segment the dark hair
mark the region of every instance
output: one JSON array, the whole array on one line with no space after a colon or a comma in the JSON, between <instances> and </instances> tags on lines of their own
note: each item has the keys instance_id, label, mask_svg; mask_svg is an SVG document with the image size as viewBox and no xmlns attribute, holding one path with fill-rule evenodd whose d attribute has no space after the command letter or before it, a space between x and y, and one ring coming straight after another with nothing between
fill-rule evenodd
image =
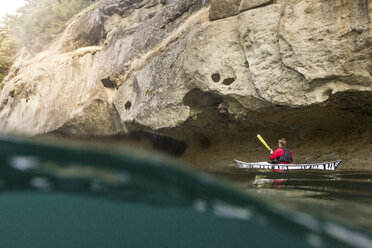
<instances>
[{"instance_id":1,"label":"dark hair","mask_svg":"<svg viewBox=\"0 0 372 248\"><path fill-rule=\"evenodd\" d=\"M282 138L278 140L278 143L282 145L282 146L286 146L286 142L285 138Z\"/></svg>"}]
</instances>

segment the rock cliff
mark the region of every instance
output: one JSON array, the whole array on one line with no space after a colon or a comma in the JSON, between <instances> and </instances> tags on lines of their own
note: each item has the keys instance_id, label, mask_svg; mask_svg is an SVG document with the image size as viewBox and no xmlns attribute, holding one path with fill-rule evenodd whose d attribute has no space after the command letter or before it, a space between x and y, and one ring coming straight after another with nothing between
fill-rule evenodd
<instances>
[{"instance_id":1,"label":"rock cliff","mask_svg":"<svg viewBox=\"0 0 372 248\"><path fill-rule=\"evenodd\" d=\"M295 153L295 162L305 162L344 159L347 167L372 168L372 35L371 30L372 0L311 0L125 0L102 0L71 19L62 34L38 54L33 54L24 49L0 87L0 132L27 135L57 134L86 137L121 136L140 133L151 140L163 140L161 146L171 151L179 143L176 154L193 163L208 169L217 169L230 164L234 158L252 161L266 159L267 153L254 138L260 132L274 148L277 138L286 137Z\"/></svg>"}]
</instances>

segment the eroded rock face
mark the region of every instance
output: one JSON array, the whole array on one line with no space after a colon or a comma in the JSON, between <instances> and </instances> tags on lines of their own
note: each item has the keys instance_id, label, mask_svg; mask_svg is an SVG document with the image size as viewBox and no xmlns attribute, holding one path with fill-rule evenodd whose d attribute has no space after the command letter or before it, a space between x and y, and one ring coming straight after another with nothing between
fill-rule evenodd
<instances>
[{"instance_id":1,"label":"eroded rock face","mask_svg":"<svg viewBox=\"0 0 372 248\"><path fill-rule=\"evenodd\" d=\"M211 0L210 20L215 20L224 18L236 15L239 13L239 8L241 0Z\"/></svg>"},{"instance_id":2,"label":"eroded rock face","mask_svg":"<svg viewBox=\"0 0 372 248\"><path fill-rule=\"evenodd\" d=\"M371 31L369 27L370 23L368 12L368 1L339 1L333 5L323 1L303 1L296 3L289 1L283 10L279 25L279 42L281 55L284 65L302 74L310 84L315 80L331 79L340 78L340 80L350 84L367 85L371 86L371 53L369 36Z\"/></svg>"},{"instance_id":3,"label":"eroded rock face","mask_svg":"<svg viewBox=\"0 0 372 248\"><path fill-rule=\"evenodd\" d=\"M239 12L242 12L251 9L264 6L265 5L271 4L276 2L278 1L268 0L242 0L239 8Z\"/></svg>"},{"instance_id":4,"label":"eroded rock face","mask_svg":"<svg viewBox=\"0 0 372 248\"><path fill-rule=\"evenodd\" d=\"M9 75L0 86L0 132L33 135L56 133L78 136L105 136L144 131L153 132L184 141L189 145L184 157L190 161L213 167L216 160L225 165L234 159L266 159L262 151L255 148L257 144L253 137L259 132L274 140L285 135L297 149L300 161L328 158L323 156L308 158L303 143L314 142L325 149L324 156L342 155L343 142L352 142L352 136L357 136L364 141L363 155L371 148L371 116L372 89L371 0L345 1L302 0L294 1L238 0L213 0L209 1L191 0L135 0L129 1L103 0L73 18L60 37L38 54L32 55L25 50L16 61ZM345 139L342 130L354 129ZM342 125L341 129L333 130L334 125ZM363 163L371 163L367 158Z\"/></svg>"}]
</instances>

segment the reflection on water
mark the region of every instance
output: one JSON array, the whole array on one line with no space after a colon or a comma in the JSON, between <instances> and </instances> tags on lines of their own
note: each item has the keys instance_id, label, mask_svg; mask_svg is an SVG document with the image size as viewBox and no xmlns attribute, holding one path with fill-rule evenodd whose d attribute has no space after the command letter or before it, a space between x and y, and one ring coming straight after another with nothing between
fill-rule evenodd
<instances>
[{"instance_id":1,"label":"reflection on water","mask_svg":"<svg viewBox=\"0 0 372 248\"><path fill-rule=\"evenodd\" d=\"M155 155L140 158L130 154L115 152L106 152L85 147L66 147L60 144L48 145L11 139L0 141L0 211L1 215L0 230L1 247L274 247L371 247L370 225L359 221L349 222L337 217L337 212L333 216L321 215L322 211L313 211L312 206L322 205L327 206L329 201L340 201L340 190L353 190L355 176L316 173L302 177L295 174L275 174L234 170L221 176L226 177L248 194L224 184L210 175L192 172L175 166L173 162ZM370 194L366 184L359 194L362 199L369 198L362 194ZM350 185L342 186L339 181L350 182ZM361 174L359 180L365 181L370 178L361 178L366 174ZM298 199L305 200L302 206L298 203ZM332 208L341 207L334 203ZM315 203L305 203L311 199ZM367 203L362 200L358 201L362 204ZM326 179L333 184L325 183ZM294 192L308 192L303 194Z\"/></svg>"},{"instance_id":2,"label":"reflection on water","mask_svg":"<svg viewBox=\"0 0 372 248\"><path fill-rule=\"evenodd\" d=\"M247 193L270 204L274 204L284 209L291 211L300 211L321 218L330 219L346 225L356 226L371 233L372 233L372 209L370 205L372 202L372 171L340 170L331 172L323 171L298 171L287 173L264 172L256 170L251 170L235 168L231 168L228 172L218 175L225 178Z\"/></svg>"}]
</instances>

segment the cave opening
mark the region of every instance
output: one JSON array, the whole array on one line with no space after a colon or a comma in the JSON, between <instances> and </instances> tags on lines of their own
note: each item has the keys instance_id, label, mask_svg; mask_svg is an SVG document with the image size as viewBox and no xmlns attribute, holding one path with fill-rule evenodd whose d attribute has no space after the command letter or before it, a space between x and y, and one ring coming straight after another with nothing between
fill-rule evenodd
<instances>
[{"instance_id":1,"label":"cave opening","mask_svg":"<svg viewBox=\"0 0 372 248\"><path fill-rule=\"evenodd\" d=\"M217 96L212 93L208 92L204 92L197 88L195 88L191 90L184 96L183 101L183 103L193 109L201 109L211 107L217 107L221 102L222 104L223 100L221 97Z\"/></svg>"}]
</instances>

